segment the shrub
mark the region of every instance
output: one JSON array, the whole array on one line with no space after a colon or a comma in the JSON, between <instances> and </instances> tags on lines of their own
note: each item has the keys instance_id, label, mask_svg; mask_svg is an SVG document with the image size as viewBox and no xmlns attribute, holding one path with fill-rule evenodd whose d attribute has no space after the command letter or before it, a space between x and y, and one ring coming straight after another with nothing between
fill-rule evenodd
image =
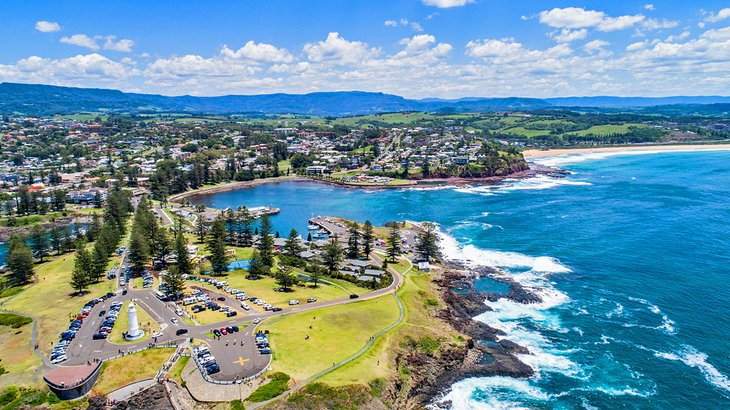
<instances>
[{"instance_id":1,"label":"shrub","mask_svg":"<svg viewBox=\"0 0 730 410\"><path fill-rule=\"evenodd\" d=\"M424 302L424 308L428 309L429 308L433 307L437 307L439 304L437 300L432 298L427 298Z\"/></svg>"},{"instance_id":2,"label":"shrub","mask_svg":"<svg viewBox=\"0 0 730 410\"><path fill-rule=\"evenodd\" d=\"M420 338L418 342L418 348L423 352L429 355L433 355L438 349L441 343L439 340L427 335Z\"/></svg>"},{"instance_id":3,"label":"shrub","mask_svg":"<svg viewBox=\"0 0 730 410\"><path fill-rule=\"evenodd\" d=\"M0 326L8 326L15 329L19 328L27 324L32 323L32 319L28 317L24 316L17 315L10 313L0 313Z\"/></svg>"},{"instance_id":4,"label":"shrub","mask_svg":"<svg viewBox=\"0 0 730 410\"><path fill-rule=\"evenodd\" d=\"M372 396L377 397L381 396L386 387L387 383L387 379L380 377L382 378L376 378L370 381L368 384L370 388Z\"/></svg>"},{"instance_id":5,"label":"shrub","mask_svg":"<svg viewBox=\"0 0 730 410\"><path fill-rule=\"evenodd\" d=\"M278 372L271 375L268 383L261 386L248 397L248 400L254 402L262 402L278 396L288 390L288 383L290 379L290 376L284 373Z\"/></svg>"},{"instance_id":6,"label":"shrub","mask_svg":"<svg viewBox=\"0 0 730 410\"><path fill-rule=\"evenodd\" d=\"M240 400L235 400L230 403L230 409L233 410L245 410L245 408L241 400L239 399Z\"/></svg>"}]
</instances>

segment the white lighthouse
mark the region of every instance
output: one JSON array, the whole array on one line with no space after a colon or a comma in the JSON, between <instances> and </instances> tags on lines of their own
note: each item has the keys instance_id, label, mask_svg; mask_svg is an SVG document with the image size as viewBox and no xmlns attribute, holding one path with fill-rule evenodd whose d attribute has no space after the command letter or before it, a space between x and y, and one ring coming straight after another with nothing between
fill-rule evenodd
<instances>
[{"instance_id":1,"label":"white lighthouse","mask_svg":"<svg viewBox=\"0 0 730 410\"><path fill-rule=\"evenodd\" d=\"M129 328L126 337L129 340L133 340L141 338L145 334L139 327L137 316L137 311L133 300L131 300L128 307L128 316Z\"/></svg>"}]
</instances>

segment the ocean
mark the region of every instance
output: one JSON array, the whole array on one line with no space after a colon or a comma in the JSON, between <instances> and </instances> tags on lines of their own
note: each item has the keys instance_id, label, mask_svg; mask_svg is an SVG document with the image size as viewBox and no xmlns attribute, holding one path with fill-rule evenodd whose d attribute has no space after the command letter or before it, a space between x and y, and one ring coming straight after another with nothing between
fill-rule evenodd
<instances>
[{"instance_id":1,"label":"ocean","mask_svg":"<svg viewBox=\"0 0 730 410\"><path fill-rule=\"evenodd\" d=\"M282 212L271 220L283 237L294 227L305 236L308 217L328 214L378 224L393 220L434 221L441 228L443 252L448 259L498 267L506 275L541 295L543 303L526 305L504 300L486 303L493 309L475 318L505 332L505 337L527 347L532 354L520 358L537 372L533 378L523 380L501 377L472 378L456 383L443 399L451 400L455 409L531 408L543 409L645 409L730 408L730 182L730 151L709 152L627 153L572 155L538 160L571 171L566 178L539 177L525 180L508 180L496 186L452 187L374 191L343 189L319 184L286 182L197 197L194 201L219 208L268 205L281 208Z\"/></svg>"}]
</instances>

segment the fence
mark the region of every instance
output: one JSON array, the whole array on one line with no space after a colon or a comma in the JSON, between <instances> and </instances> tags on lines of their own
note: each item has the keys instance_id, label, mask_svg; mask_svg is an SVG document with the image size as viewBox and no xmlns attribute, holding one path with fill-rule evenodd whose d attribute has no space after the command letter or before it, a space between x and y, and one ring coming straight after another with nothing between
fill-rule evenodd
<instances>
[{"instance_id":1,"label":"fence","mask_svg":"<svg viewBox=\"0 0 730 410\"><path fill-rule=\"evenodd\" d=\"M205 369L199 361L198 357L192 351L192 346L191 349L190 355L193 359L201 374L204 380L208 382L213 384L224 385L229 385L240 384L248 382L253 380L257 378L267 371L268 365L261 370L255 374L242 379L230 380L217 380L210 377Z\"/></svg>"},{"instance_id":2,"label":"fence","mask_svg":"<svg viewBox=\"0 0 730 410\"><path fill-rule=\"evenodd\" d=\"M120 353L114 356L107 359L108 360L119 358L146 350L153 348L176 348L178 347L177 343L171 342L166 343L152 343L146 346L135 349L129 350L124 351L120 349Z\"/></svg>"}]
</instances>

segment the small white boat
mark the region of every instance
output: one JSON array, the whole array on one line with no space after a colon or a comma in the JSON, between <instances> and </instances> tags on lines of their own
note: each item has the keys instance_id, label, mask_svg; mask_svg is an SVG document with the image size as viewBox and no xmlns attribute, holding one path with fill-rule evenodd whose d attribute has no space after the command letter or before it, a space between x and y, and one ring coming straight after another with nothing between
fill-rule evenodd
<instances>
[{"instance_id":1,"label":"small white boat","mask_svg":"<svg viewBox=\"0 0 730 410\"><path fill-rule=\"evenodd\" d=\"M319 228L319 226L315 225L308 225L308 230L318 230Z\"/></svg>"}]
</instances>

